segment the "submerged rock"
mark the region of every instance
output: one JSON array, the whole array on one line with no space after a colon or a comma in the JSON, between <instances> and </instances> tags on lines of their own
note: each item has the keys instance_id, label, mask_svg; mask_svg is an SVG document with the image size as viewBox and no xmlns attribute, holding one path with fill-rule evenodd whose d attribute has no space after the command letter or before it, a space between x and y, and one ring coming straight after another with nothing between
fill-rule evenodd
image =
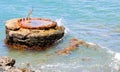
<instances>
[{"instance_id":1,"label":"submerged rock","mask_svg":"<svg viewBox=\"0 0 120 72\"><path fill-rule=\"evenodd\" d=\"M45 47L46 47L53 44L54 43L60 39L64 36L64 29L66 29L62 26L57 26L57 23L49 19L35 18L25 18L19 19L15 18L17 19L12 19L7 21L6 24L6 37L5 42L7 46L18 49L34 49L43 50L44 48Z\"/></svg>"},{"instance_id":2,"label":"submerged rock","mask_svg":"<svg viewBox=\"0 0 120 72\"><path fill-rule=\"evenodd\" d=\"M71 52L75 50L78 49L79 46L87 44L86 43L86 42L82 40L79 40L75 38L72 38L70 41L70 42L69 46L61 50L58 50L56 53L60 55L67 55L73 53Z\"/></svg>"}]
</instances>

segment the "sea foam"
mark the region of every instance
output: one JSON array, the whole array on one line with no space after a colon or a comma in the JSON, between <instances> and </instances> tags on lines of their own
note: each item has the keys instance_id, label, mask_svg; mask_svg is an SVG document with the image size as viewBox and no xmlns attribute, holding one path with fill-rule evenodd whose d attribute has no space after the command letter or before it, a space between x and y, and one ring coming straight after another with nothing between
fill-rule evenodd
<instances>
[{"instance_id":1,"label":"sea foam","mask_svg":"<svg viewBox=\"0 0 120 72\"><path fill-rule=\"evenodd\" d=\"M64 23L62 18L58 18L60 19L56 19L56 21L59 27L60 26L64 26L65 28L65 33L66 33L70 32L70 29L64 24L66 23Z\"/></svg>"}]
</instances>

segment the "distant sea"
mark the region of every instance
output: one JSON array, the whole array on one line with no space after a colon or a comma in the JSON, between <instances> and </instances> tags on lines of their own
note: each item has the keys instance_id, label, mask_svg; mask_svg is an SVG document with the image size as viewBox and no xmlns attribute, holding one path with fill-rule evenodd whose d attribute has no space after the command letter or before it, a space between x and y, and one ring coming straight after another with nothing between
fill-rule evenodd
<instances>
[{"instance_id":1,"label":"distant sea","mask_svg":"<svg viewBox=\"0 0 120 72\"><path fill-rule=\"evenodd\" d=\"M41 70L44 72L119 72L120 68L120 0L1 0L0 3L0 52L0 56L9 56L14 58L18 61L17 62L16 66L25 66L26 63L30 63L32 69L36 70L36 72L40 72ZM66 28L66 32L64 37L62 41L58 44L52 47L49 50L37 52L26 51L12 50L6 47L4 43L4 40L6 36L5 33L5 22L10 19L26 17L28 12L28 11L33 8L33 10L34 10L31 16L32 17L50 18L55 21L60 25L64 25ZM77 50L72 52L72 54L65 56L58 55L54 52L63 48L67 47L71 38L76 38L80 40L83 40L88 43L92 45L88 48L84 46L80 46Z\"/></svg>"}]
</instances>

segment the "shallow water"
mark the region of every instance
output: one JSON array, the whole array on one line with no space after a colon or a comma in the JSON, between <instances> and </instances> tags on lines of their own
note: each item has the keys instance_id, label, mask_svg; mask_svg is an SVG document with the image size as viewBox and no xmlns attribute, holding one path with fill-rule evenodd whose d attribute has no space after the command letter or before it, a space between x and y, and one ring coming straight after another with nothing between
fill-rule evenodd
<instances>
[{"instance_id":1,"label":"shallow water","mask_svg":"<svg viewBox=\"0 0 120 72\"><path fill-rule=\"evenodd\" d=\"M31 68L37 71L38 72L119 72L120 60L120 31L120 1L118 0L63 0L65 1L60 0L56 1L56 0L49 1L51 0L31 0L27 1L23 0L10 0L12 1L6 0L1 0L0 3L0 10L1 8L0 15L0 56L9 56L14 58L18 61L17 62L16 66L25 66L26 62L31 64ZM59 25L64 25L66 28L66 33L62 41L61 41L54 46L51 47L51 49L44 51L39 52L25 51L12 50L7 48L4 44L5 34L5 21L13 18L26 17L28 12L32 7L34 10L32 16L33 17L37 17L50 18L58 22ZM87 48L86 46L81 46L75 51L71 54L67 56L65 56L57 55L55 52L68 46L70 38L77 38L80 40L85 40L85 41L90 43L92 45L91 46Z\"/></svg>"}]
</instances>

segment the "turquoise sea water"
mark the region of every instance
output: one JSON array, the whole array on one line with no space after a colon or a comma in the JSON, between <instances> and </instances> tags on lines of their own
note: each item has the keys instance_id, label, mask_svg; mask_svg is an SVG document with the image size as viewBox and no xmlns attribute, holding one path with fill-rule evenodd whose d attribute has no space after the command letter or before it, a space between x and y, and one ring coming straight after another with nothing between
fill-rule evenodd
<instances>
[{"instance_id":1,"label":"turquoise sea water","mask_svg":"<svg viewBox=\"0 0 120 72\"><path fill-rule=\"evenodd\" d=\"M37 71L38 72L119 72L120 64L120 13L120 0L1 0L0 3L0 52L0 56L9 56L14 58L18 61L17 62L16 66L25 66L26 62L31 64L31 68ZM48 50L39 52L24 51L12 50L8 49L4 44L5 34L5 21L13 18L26 17L28 12L32 7L34 9L33 13L30 17L35 17L50 18L58 22L59 25L64 25L66 28L66 33L62 41ZM79 49L75 51L71 54L67 56L60 56L55 53L55 51L62 49L68 46L70 38L77 38L80 40L85 40L85 41L90 43L91 44L90 48L86 48L85 46L79 47Z\"/></svg>"}]
</instances>

